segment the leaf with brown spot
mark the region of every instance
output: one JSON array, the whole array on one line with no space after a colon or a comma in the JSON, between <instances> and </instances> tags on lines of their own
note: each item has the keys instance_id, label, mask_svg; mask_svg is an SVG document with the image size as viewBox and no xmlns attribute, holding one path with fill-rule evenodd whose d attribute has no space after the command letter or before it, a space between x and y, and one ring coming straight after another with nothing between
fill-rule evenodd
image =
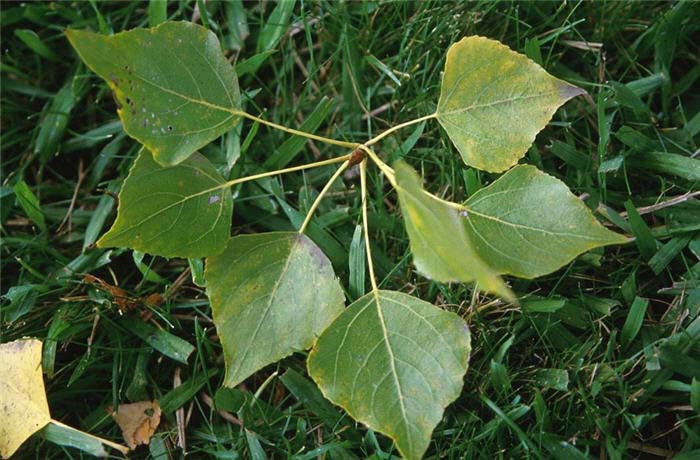
<instances>
[{"instance_id":1,"label":"leaf with brown spot","mask_svg":"<svg viewBox=\"0 0 700 460\"><path fill-rule=\"evenodd\" d=\"M117 411L110 412L112 416L121 429L124 439L129 447L133 449L142 444L148 445L160 422L161 410L157 401L142 401L140 402L125 404L120 404Z\"/></svg>"},{"instance_id":2,"label":"leaf with brown spot","mask_svg":"<svg viewBox=\"0 0 700 460\"><path fill-rule=\"evenodd\" d=\"M66 30L66 36L87 66L105 80L114 94L119 108L118 113L126 133L146 146L160 165L174 165L180 163L199 149L236 126L240 120L240 94L235 71L224 55L216 35L205 27L185 21L181 22L166 22L154 28L146 29L139 28L112 35L103 35L84 30Z\"/></svg>"}]
</instances>

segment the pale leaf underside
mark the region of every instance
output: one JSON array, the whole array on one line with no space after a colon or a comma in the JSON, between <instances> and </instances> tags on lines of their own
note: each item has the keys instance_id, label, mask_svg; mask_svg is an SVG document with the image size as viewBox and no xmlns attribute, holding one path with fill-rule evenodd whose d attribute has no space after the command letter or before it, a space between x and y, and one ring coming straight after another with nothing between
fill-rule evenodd
<instances>
[{"instance_id":1,"label":"pale leaf underside","mask_svg":"<svg viewBox=\"0 0 700 460\"><path fill-rule=\"evenodd\" d=\"M420 459L427 448L433 428L441 420L444 408L459 396L467 366L470 349L469 331L464 321L455 314L446 312L428 303L403 293L388 291L373 291L350 305L334 323L321 335L308 358L309 373L327 398L344 408L353 418L392 438L405 459Z\"/></svg>"},{"instance_id":2,"label":"pale leaf underside","mask_svg":"<svg viewBox=\"0 0 700 460\"><path fill-rule=\"evenodd\" d=\"M329 260L309 238L296 232L275 232L233 237L223 254L208 259L205 274L215 322L225 355L226 369L225 386L233 387L256 371L297 351L310 348L316 338L342 311L344 304L343 293Z\"/></svg>"},{"instance_id":3,"label":"pale leaf underside","mask_svg":"<svg viewBox=\"0 0 700 460\"><path fill-rule=\"evenodd\" d=\"M403 162L398 162L394 165L396 173L397 191L409 239L414 263L421 274L437 281L446 282L477 282L480 289L497 294L512 301L516 300L513 294L497 274L475 251L468 237L457 204L445 202L425 192L422 187L420 178L410 166Z\"/></svg>"},{"instance_id":4,"label":"pale leaf underside","mask_svg":"<svg viewBox=\"0 0 700 460\"><path fill-rule=\"evenodd\" d=\"M479 288L498 294L512 301L511 293L492 280L499 280L496 274L508 274L526 278L534 278L553 272L588 250L601 246L626 243L628 239L603 227L581 200L572 194L563 182L529 165L516 166L493 183L477 192L463 205L447 202L425 192L416 173L404 163L395 164L398 195L411 245L415 265L423 275L439 281L477 281Z\"/></svg>"}]
</instances>

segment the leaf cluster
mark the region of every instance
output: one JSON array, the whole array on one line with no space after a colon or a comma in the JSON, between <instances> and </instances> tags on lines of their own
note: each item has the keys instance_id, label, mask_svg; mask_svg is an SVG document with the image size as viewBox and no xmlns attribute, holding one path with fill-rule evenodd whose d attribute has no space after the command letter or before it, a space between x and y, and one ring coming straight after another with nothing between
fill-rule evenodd
<instances>
[{"instance_id":1,"label":"leaf cluster","mask_svg":"<svg viewBox=\"0 0 700 460\"><path fill-rule=\"evenodd\" d=\"M480 289L518 303L501 274L532 278L550 273L591 248L625 242L625 238L604 228L562 182L529 166L514 166L560 105L584 91L547 74L540 66L493 40L469 36L449 47L440 97L435 113L397 125L362 143L334 140L279 125L243 112L235 72L222 55L216 36L205 28L189 23L166 22L152 29L137 29L109 36L70 29L66 35L85 63L106 81L114 93L126 132L144 145L121 190L117 221L96 244L103 247L122 246L165 257L207 257L205 280L226 360L225 386L235 386L261 368L299 350L314 346L308 360L309 372L327 398L346 409L354 418L392 437L405 458L420 458L427 448L433 428L441 418L444 407L458 397L470 350L468 328L461 318L405 294L378 289L368 235L366 169L371 160L397 190L417 270L429 278L443 282L475 282ZM372 291L343 310L343 292L327 257L304 233L323 197L343 170L360 162L363 230ZM435 118L443 126L467 165L494 172L509 170L497 181L473 195L463 204L447 202L425 191L415 171L402 160L389 167L372 147L396 130ZM237 125L243 117L289 133L351 149L350 153L337 158L226 181L197 150ZM311 206L297 233L271 233L229 238L234 203L229 188L239 183L331 163L342 163Z\"/></svg>"}]
</instances>

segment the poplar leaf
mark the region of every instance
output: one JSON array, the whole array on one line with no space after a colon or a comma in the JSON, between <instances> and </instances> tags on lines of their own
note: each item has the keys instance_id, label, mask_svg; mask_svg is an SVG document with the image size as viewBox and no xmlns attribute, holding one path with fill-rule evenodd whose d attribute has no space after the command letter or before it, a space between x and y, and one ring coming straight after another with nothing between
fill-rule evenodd
<instances>
[{"instance_id":1,"label":"poplar leaf","mask_svg":"<svg viewBox=\"0 0 700 460\"><path fill-rule=\"evenodd\" d=\"M214 255L224 250L229 239L233 204L230 188L222 186L225 182L215 168L205 157L196 153L178 165L165 167L156 162L149 151L142 149L132 167L119 195L117 219L111 228L96 244L100 247L127 247L151 254L167 257L198 257Z\"/></svg>"},{"instance_id":2,"label":"poplar leaf","mask_svg":"<svg viewBox=\"0 0 700 460\"><path fill-rule=\"evenodd\" d=\"M606 245L627 243L628 239L603 227L580 199L573 195L564 183L530 165L520 165L513 168L490 185L479 190L466 201L464 210L460 215L474 249L496 272L527 278L534 278L553 272L588 250Z\"/></svg>"},{"instance_id":3,"label":"poplar leaf","mask_svg":"<svg viewBox=\"0 0 700 460\"><path fill-rule=\"evenodd\" d=\"M497 294L511 301L515 301L514 295L494 270L488 266L475 250L467 234L459 205L442 200L426 192L422 187L420 178L412 168L404 162L400 161L394 164L396 179L396 188L408 235L414 264L419 272L429 278L442 282L477 282L480 289Z\"/></svg>"},{"instance_id":4,"label":"poplar leaf","mask_svg":"<svg viewBox=\"0 0 700 460\"><path fill-rule=\"evenodd\" d=\"M43 381L41 362L42 348L42 342L36 339L20 339L0 345L0 457L5 458L11 457L24 441L49 423L51 419Z\"/></svg>"},{"instance_id":5,"label":"poplar leaf","mask_svg":"<svg viewBox=\"0 0 700 460\"><path fill-rule=\"evenodd\" d=\"M317 337L344 308L343 292L329 260L309 238L296 232L273 232L233 237L222 254L208 258L205 275L215 323L224 353L226 365L225 386L233 387L258 370L297 351L308 349Z\"/></svg>"},{"instance_id":6,"label":"poplar leaf","mask_svg":"<svg viewBox=\"0 0 700 460\"><path fill-rule=\"evenodd\" d=\"M152 151L156 160L163 165L177 164L239 123L240 95L236 73L223 54L216 35L204 27L188 22L165 22L152 29L135 29L108 36L80 30L67 30L66 34L71 44L89 68L105 80L114 93L119 116L123 123L125 132Z\"/></svg>"},{"instance_id":7,"label":"poplar leaf","mask_svg":"<svg viewBox=\"0 0 700 460\"><path fill-rule=\"evenodd\" d=\"M584 90L551 76L541 67L523 55L515 52L497 41L477 36L462 38L448 50L436 117L460 153L465 163L476 168L493 172L501 172L512 166L524 155L539 131L543 129L559 106L575 96L585 94Z\"/></svg>"},{"instance_id":8,"label":"poplar leaf","mask_svg":"<svg viewBox=\"0 0 700 460\"><path fill-rule=\"evenodd\" d=\"M345 409L353 418L387 435L394 440L402 456L407 460L421 459L428 446L432 431L442 417L444 408L459 396L467 368L470 350L470 337L468 327L460 317L406 294L389 291L373 291L350 305L319 338L308 358L308 370L326 398Z\"/></svg>"}]
</instances>

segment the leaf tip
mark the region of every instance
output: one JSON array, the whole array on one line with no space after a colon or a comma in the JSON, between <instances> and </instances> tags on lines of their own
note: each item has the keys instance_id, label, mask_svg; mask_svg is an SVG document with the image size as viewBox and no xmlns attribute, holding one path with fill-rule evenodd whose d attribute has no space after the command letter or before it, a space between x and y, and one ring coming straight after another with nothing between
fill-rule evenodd
<instances>
[{"instance_id":1,"label":"leaf tip","mask_svg":"<svg viewBox=\"0 0 700 460\"><path fill-rule=\"evenodd\" d=\"M569 83L561 81L558 87L559 93L561 97L565 101L581 95L588 95L587 91L577 86L569 84Z\"/></svg>"}]
</instances>

